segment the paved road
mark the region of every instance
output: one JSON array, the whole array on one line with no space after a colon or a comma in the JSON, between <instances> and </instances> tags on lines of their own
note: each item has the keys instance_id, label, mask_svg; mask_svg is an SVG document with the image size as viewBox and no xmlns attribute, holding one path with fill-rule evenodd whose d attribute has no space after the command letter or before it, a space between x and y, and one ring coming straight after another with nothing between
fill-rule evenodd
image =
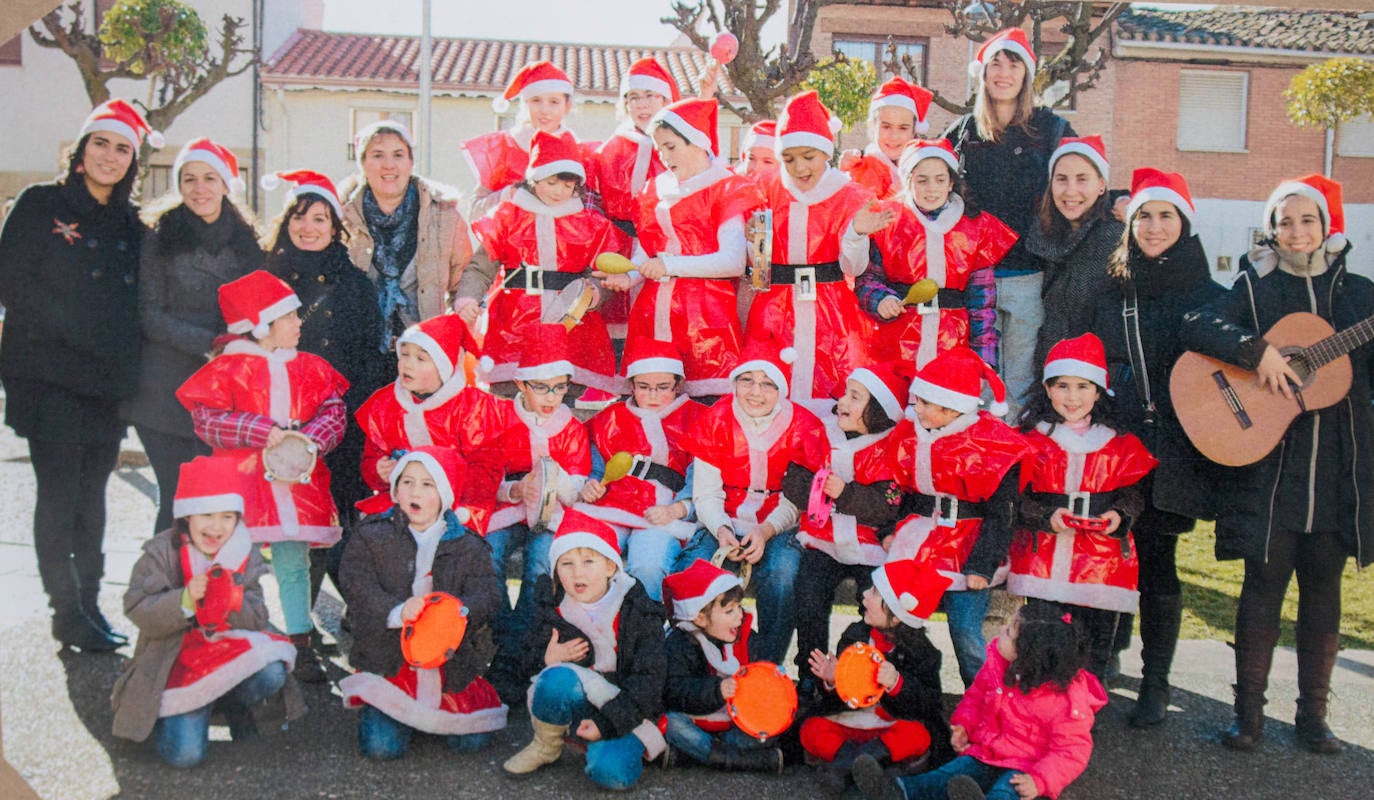
<instances>
[{"instance_id":1,"label":"paved road","mask_svg":"<svg viewBox=\"0 0 1374 800\"><path fill-rule=\"evenodd\" d=\"M0 626L0 706L3 710L3 754L42 797L54 800L100 800L117 797L154 800L191 797L276 798L584 797L596 791L579 773L582 761L574 755L520 783L505 779L498 765L528 740L528 724L522 714L512 714L512 725L486 752L458 757L447 753L440 742L420 736L405 759L384 765L365 762L356 754L355 717L343 708L333 686L306 689L312 712L289 729L246 745L213 744L207 762L192 771L176 771L162 765L149 747L115 740L110 734L109 691L122 666L124 655L60 655L47 633L47 618L31 545L33 479L24 444L5 429L0 430ZM1133 651L1124 662L1128 675L1098 719L1096 752L1087 773L1062 797L1072 800L1123 798L1329 798L1366 796L1374 782L1374 652L1344 651L1336 672L1332 725L1351 746L1335 759L1299 752L1292 744L1291 715L1295 693L1295 656L1286 649L1276 657L1269 735L1259 753L1240 756L1220 748L1215 735L1230 719L1231 650L1220 642L1192 641L1182 644L1176 669L1175 711L1164 727L1140 733L1125 726L1140 664ZM108 575L101 606L117 627L132 635L135 629L118 613L127 575L153 522L151 469L123 467L109 483ZM696 768L666 771L650 765L635 793L646 797L790 799L820 795L805 767L790 767L782 777L716 773ZM341 603L328 594L316 610L327 627L336 621ZM959 686L952 656L946 658L945 687ZM932 630L946 653L951 653L943 627ZM275 619L281 621L269 578L267 588ZM330 670L335 681L345 673L337 664ZM211 738L225 739L221 728Z\"/></svg>"}]
</instances>

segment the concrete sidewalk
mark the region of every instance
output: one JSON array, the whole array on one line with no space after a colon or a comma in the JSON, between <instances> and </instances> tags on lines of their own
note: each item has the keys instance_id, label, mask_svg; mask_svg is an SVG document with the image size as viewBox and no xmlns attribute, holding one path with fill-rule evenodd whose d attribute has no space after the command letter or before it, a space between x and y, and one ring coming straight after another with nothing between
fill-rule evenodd
<instances>
[{"instance_id":1,"label":"concrete sidewalk","mask_svg":"<svg viewBox=\"0 0 1374 800\"><path fill-rule=\"evenodd\" d=\"M34 484L25 444L4 427L0 432L0 616L0 705L3 709L3 755L42 797L54 800L98 800L111 797L150 799L202 796L279 798L584 797L597 790L579 773L583 761L573 754L519 784L505 779L499 764L529 739L524 712L512 713L510 728L487 750L473 755L453 756L433 737L418 737L406 758L385 765L366 762L357 754L354 713L344 710L334 687L306 687L311 712L288 730L242 746L214 745L203 766L181 772L162 765L150 747L112 738L109 692L132 648L116 654L89 655L59 654L48 633L48 616L36 569L30 531ZM1230 722L1232 652L1222 641L1181 642L1174 672L1174 709L1168 722L1155 730L1137 731L1126 726L1139 671L1138 645L1123 659L1127 676L1097 720L1095 752L1089 769L1063 798L1332 798L1366 796L1374 779L1374 651L1343 651L1335 674L1331 725L1348 746L1343 756L1323 758L1295 748L1291 722L1296 694L1296 661L1291 650L1281 649L1274 662L1266 740L1258 754L1233 754L1219 746L1216 734ZM154 518L152 473L148 467L124 467L108 484L107 574L101 605L114 624L131 636L137 633L119 612L127 578ZM790 767L782 777L718 773L696 768L667 771L648 765L636 793L648 797L794 799L821 795L807 768ZM931 633L946 655L943 681L948 692L960 686L944 626L935 625ZM342 604L329 593L316 608L326 627L335 624ZM281 621L270 577L265 584L276 623ZM227 739L224 729L212 729L212 740ZM336 664L330 674L335 681L346 673Z\"/></svg>"}]
</instances>

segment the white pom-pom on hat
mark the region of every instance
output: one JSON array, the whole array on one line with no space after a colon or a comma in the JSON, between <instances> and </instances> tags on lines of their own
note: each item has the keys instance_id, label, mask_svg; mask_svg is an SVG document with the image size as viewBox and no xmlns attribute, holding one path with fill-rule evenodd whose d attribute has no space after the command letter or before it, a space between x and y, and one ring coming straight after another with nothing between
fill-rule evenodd
<instances>
[{"instance_id":1,"label":"white pom-pom on hat","mask_svg":"<svg viewBox=\"0 0 1374 800\"><path fill-rule=\"evenodd\" d=\"M798 356L798 353L796 349L792 347L787 347L779 351L779 359L786 364L791 364L795 362Z\"/></svg>"},{"instance_id":2,"label":"white pom-pom on hat","mask_svg":"<svg viewBox=\"0 0 1374 800\"><path fill-rule=\"evenodd\" d=\"M268 191L275 191L281 184L281 179L274 173L266 173L261 176L259 180L259 184L262 189Z\"/></svg>"},{"instance_id":3,"label":"white pom-pom on hat","mask_svg":"<svg viewBox=\"0 0 1374 800\"><path fill-rule=\"evenodd\" d=\"M478 364L481 371L485 373L489 373L494 369L495 365L494 359L493 359L488 355L484 355L480 357Z\"/></svg>"},{"instance_id":4,"label":"white pom-pom on hat","mask_svg":"<svg viewBox=\"0 0 1374 800\"><path fill-rule=\"evenodd\" d=\"M1344 233L1337 232L1332 234L1327 238L1325 246L1327 252L1334 253L1339 253L1347 247L1348 240Z\"/></svg>"},{"instance_id":5,"label":"white pom-pom on hat","mask_svg":"<svg viewBox=\"0 0 1374 800\"><path fill-rule=\"evenodd\" d=\"M161 132L156 130L150 130L146 137L146 142L155 149L160 149L165 146L166 143L165 138Z\"/></svg>"},{"instance_id":6,"label":"white pom-pom on hat","mask_svg":"<svg viewBox=\"0 0 1374 800\"><path fill-rule=\"evenodd\" d=\"M453 509L454 514L459 523L465 525L472 519L472 513L468 508L460 506Z\"/></svg>"},{"instance_id":7,"label":"white pom-pom on hat","mask_svg":"<svg viewBox=\"0 0 1374 800\"><path fill-rule=\"evenodd\" d=\"M924 134L928 132L930 127L928 120L922 119L915 122L914 129L917 134Z\"/></svg>"},{"instance_id":8,"label":"white pom-pom on hat","mask_svg":"<svg viewBox=\"0 0 1374 800\"><path fill-rule=\"evenodd\" d=\"M503 96L497 96L492 101L491 106L494 111L499 114L504 114L510 109L510 101Z\"/></svg>"},{"instance_id":9,"label":"white pom-pom on hat","mask_svg":"<svg viewBox=\"0 0 1374 800\"><path fill-rule=\"evenodd\" d=\"M828 126L832 134L838 134L843 126L843 121L838 117L833 115L828 118Z\"/></svg>"}]
</instances>

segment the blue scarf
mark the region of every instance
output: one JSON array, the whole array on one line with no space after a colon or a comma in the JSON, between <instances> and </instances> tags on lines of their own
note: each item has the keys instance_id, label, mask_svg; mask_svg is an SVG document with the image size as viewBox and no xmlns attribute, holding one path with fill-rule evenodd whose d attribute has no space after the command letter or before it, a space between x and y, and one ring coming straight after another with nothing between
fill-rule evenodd
<instances>
[{"instance_id":1,"label":"blue scarf","mask_svg":"<svg viewBox=\"0 0 1374 800\"><path fill-rule=\"evenodd\" d=\"M383 321L379 345L380 352L390 352L394 336L399 335L406 327L419 321L417 298L406 293L400 285L400 280L407 266L413 261L417 248L418 208L419 202L418 191L413 180L398 207L389 215L382 212L370 188L364 190L362 206L364 219L374 241L372 264L374 270L378 301Z\"/></svg>"}]
</instances>

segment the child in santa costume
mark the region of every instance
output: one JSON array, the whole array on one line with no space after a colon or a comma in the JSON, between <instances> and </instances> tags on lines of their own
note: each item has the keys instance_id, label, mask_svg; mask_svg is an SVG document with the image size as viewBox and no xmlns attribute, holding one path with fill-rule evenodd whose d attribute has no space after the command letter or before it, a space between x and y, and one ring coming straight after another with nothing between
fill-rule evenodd
<instances>
[{"instance_id":1,"label":"child in santa costume","mask_svg":"<svg viewBox=\"0 0 1374 800\"><path fill-rule=\"evenodd\" d=\"M873 236L873 262L855 286L861 305L879 324L873 347L874 358L915 360L918 370L940 353L955 345L969 345L988 363L995 366L997 354L995 266L1017 241L1016 234L992 215L966 206L958 177L959 161L947 139L911 141L898 161L904 192L895 203L896 221ZM903 301L912 284L923 279L933 280L940 291L919 305L905 306Z\"/></svg>"},{"instance_id":2,"label":"child in santa costume","mask_svg":"<svg viewBox=\"0 0 1374 800\"><path fill-rule=\"evenodd\" d=\"M621 81L618 111L621 121L612 136L597 149L593 161L594 168L588 176L588 187L599 194L606 216L630 238L636 235L635 222L638 212L637 197L648 183L665 170L649 131L652 118L662 108L681 99L678 86L666 68L651 56L633 62Z\"/></svg>"},{"instance_id":3,"label":"child in santa costume","mask_svg":"<svg viewBox=\"0 0 1374 800\"><path fill-rule=\"evenodd\" d=\"M504 771L518 778L560 759L568 732L587 743L585 774L600 788L618 790L632 788L641 776L644 760L657 758L667 747L657 722L661 713L665 670L662 606L648 597L641 585L624 571L614 529L573 509L565 514L549 552L551 570L538 578L535 590L537 617L527 636L524 657L528 671L537 672L528 694L534 737L530 744L503 764Z\"/></svg>"},{"instance_id":4,"label":"child in santa costume","mask_svg":"<svg viewBox=\"0 0 1374 800\"><path fill-rule=\"evenodd\" d=\"M889 549L889 559L914 558L917 562L933 566L954 582L943 599L961 677L969 687L982 664L986 645L981 628L989 604L989 588L1004 579L1006 558L1013 532L1022 466L1032 453L1024 438L994 415L1006 413L1005 387L996 373L969 348L960 346L946 351L917 373L910 391L913 408L892 434L894 479L907 495L903 503L904 520L900 522ZM991 413L979 410L983 382L989 383L994 399Z\"/></svg>"},{"instance_id":5,"label":"child in santa costume","mask_svg":"<svg viewBox=\"0 0 1374 800\"><path fill-rule=\"evenodd\" d=\"M281 444L290 430L306 436L323 457L342 439L346 423L345 393L348 382L321 357L295 350L300 337L299 299L284 282L261 269L219 288L219 302L230 333L238 335L176 391L178 400L190 411L197 435L221 455L236 459L242 472L256 479L244 485L244 523L254 542L272 544L273 568L278 582L286 629L298 651L295 677L308 682L322 682L326 676L310 644L311 620L308 549L333 545L340 537L339 517L330 490L330 474L323 458L318 456L306 481L265 480L264 450Z\"/></svg>"},{"instance_id":6,"label":"child in santa costume","mask_svg":"<svg viewBox=\"0 0 1374 800\"><path fill-rule=\"evenodd\" d=\"M743 610L744 587L736 575L699 558L684 570L664 579L663 590L672 628L665 643L667 670L664 699L669 760L679 751L694 760L725 771L769 771L780 774L784 755L772 739L760 740L736 728L725 707L737 692L736 673L750 661L748 643L754 617Z\"/></svg>"},{"instance_id":7,"label":"child in santa costume","mask_svg":"<svg viewBox=\"0 0 1374 800\"><path fill-rule=\"evenodd\" d=\"M747 216L764 202L755 185L718 162L717 125L718 108L715 100L685 99L659 110L651 125L651 134L667 170L650 182L640 197L636 225L642 252L636 251L637 274L607 278L607 287L625 290L645 279L632 308L627 339L646 337L674 343L685 368L689 396L719 395L729 391L729 374L738 360L741 338L734 280L744 273L746 245L744 227Z\"/></svg>"},{"instance_id":8,"label":"child in santa costume","mask_svg":"<svg viewBox=\"0 0 1374 800\"><path fill-rule=\"evenodd\" d=\"M361 463L362 479L378 493L358 504L361 511L368 514L386 512L392 505L390 490L399 452L425 446L452 448L469 464L465 484L456 487L463 505L472 511L471 528L485 533L494 501L495 483L478 478L491 470L476 470L474 462L491 462L492 458L480 459L483 449L495 442L507 427L508 407L490 394L468 385L463 367L464 354L476 349L467 325L456 315L440 315L408 328L397 341L398 379L374 393L354 415L366 439ZM485 486L492 496L483 498L472 492L475 483Z\"/></svg>"},{"instance_id":9,"label":"child in santa costume","mask_svg":"<svg viewBox=\"0 0 1374 800\"><path fill-rule=\"evenodd\" d=\"M469 515L465 507L455 507L456 493L465 480L465 464L451 447L422 446L408 452L396 462L391 481L392 511L364 521L350 538L341 567L341 589L347 603L353 641L349 663L359 671L339 682L346 708L361 708L358 738L362 754L370 758L391 759L405 754L413 731L443 735L450 749L467 753L489 743L492 732L505 728L507 710L483 675L496 651L491 629L505 596L492 567L487 543L464 524ZM440 666L426 668L407 663L401 648L401 628L415 621L426 607L426 596L438 591L461 600L468 624L460 644Z\"/></svg>"},{"instance_id":10,"label":"child in santa costume","mask_svg":"<svg viewBox=\"0 0 1374 800\"><path fill-rule=\"evenodd\" d=\"M472 231L483 246L460 278L454 307L468 324L475 324L491 284L499 280L500 288L491 300L483 343L482 382L509 386L517 368L526 329L541 322L559 323L570 300L585 291L589 271L599 253L628 251L628 239L600 213L584 207L582 198L586 174L571 133L556 135L541 132L534 134L529 165L514 193L489 216L473 221ZM574 382L604 393L618 391L615 356L605 322L596 308L602 292L592 285L592 305L568 332Z\"/></svg>"},{"instance_id":11,"label":"child in santa costume","mask_svg":"<svg viewBox=\"0 0 1374 800\"><path fill-rule=\"evenodd\" d=\"M929 130L928 113L933 97L932 92L895 75L879 87L871 97L867 121L869 143L863 151L851 150L843 152L839 168L882 200L893 198L903 190L905 183L898 169L898 162L906 144Z\"/></svg>"},{"instance_id":12,"label":"child in santa costume","mask_svg":"<svg viewBox=\"0 0 1374 800\"><path fill-rule=\"evenodd\" d=\"M1136 436L1118 429L1112 405L1103 343L1092 333L1056 343L1044 367L1044 394L1031 399L1021 416L1021 428L1033 451L1026 475L1018 526L1010 551L1009 592L1038 601L1062 604L1082 621L1090 653L1089 670L1105 681L1119 624L1130 625L1130 615L1137 611L1139 563L1130 528L1145 507L1140 482L1158 463ZM1081 527L1088 520L1105 525L1099 529Z\"/></svg>"},{"instance_id":13,"label":"child in santa costume","mask_svg":"<svg viewBox=\"0 0 1374 800\"><path fill-rule=\"evenodd\" d=\"M813 89L790 98L779 120L776 148L784 167L777 177L759 183L772 211L772 247L771 288L753 299L745 330L745 339L775 338L781 347L795 347L798 357L792 368L791 399L820 414L844 391L844 381L853 370L867 363L873 324L862 312L847 280L865 271L869 260L869 234L879 231L895 217L893 209L879 211L870 192L827 163L834 151L834 131L839 125Z\"/></svg>"},{"instance_id":14,"label":"child in santa costume","mask_svg":"<svg viewBox=\"0 0 1374 800\"><path fill-rule=\"evenodd\" d=\"M762 342L752 344L730 376L735 393L721 399L701 415L688 440L694 460L693 497L702 529L684 551L678 563L689 563L698 558L709 560L718 549L727 548L729 561L752 563L752 580L760 624L753 651L758 659L780 664L790 643L794 626L793 591L802 554L795 541L799 510L782 492L783 475L793 463L816 472L827 462L828 450L823 424L810 412L787 399L788 352L780 353Z\"/></svg>"},{"instance_id":15,"label":"child in santa costume","mask_svg":"<svg viewBox=\"0 0 1374 800\"><path fill-rule=\"evenodd\" d=\"M511 101L518 98L520 104L515 127L481 135L465 141L461 146L464 157L477 180L469 220L475 220L490 213L512 194L514 186L523 179L530 160L532 140L537 131L553 134L572 133L562 123L570 111L574 90L573 83L564 71L547 60L527 63L513 77L502 95L492 100L492 108L499 115L509 110ZM579 142L579 161L590 162L599 142Z\"/></svg>"},{"instance_id":16,"label":"child in santa costume","mask_svg":"<svg viewBox=\"0 0 1374 800\"><path fill-rule=\"evenodd\" d=\"M259 580L268 570L243 523L245 503L239 490L245 481L234 458L201 456L182 465L173 505L174 524L143 544L143 553L135 564L124 600L125 615L140 629L135 652L113 689L114 735L140 742L155 734L158 752L171 766L192 767L205 759L212 714L224 714L234 741L258 735L252 708L282 690L289 719L304 713L298 689L288 674L297 652L286 638L266 632L268 613Z\"/></svg>"},{"instance_id":17,"label":"child in santa costume","mask_svg":"<svg viewBox=\"0 0 1374 800\"><path fill-rule=\"evenodd\" d=\"M861 619L846 628L833 652L817 649L809 651L809 672L821 680L828 691L826 702L800 728L801 743L824 789L835 796L845 792L855 759L864 755L906 773L924 771L933 754L937 762L947 756L949 730L944 718L940 677L941 653L929 640L924 627L951 581L929 565L898 559L872 569L871 584L860 596ZM836 686L837 656L857 643L873 648L883 659L875 677L883 692L876 704L852 710L833 692Z\"/></svg>"},{"instance_id":18,"label":"child in santa costume","mask_svg":"<svg viewBox=\"0 0 1374 800\"><path fill-rule=\"evenodd\" d=\"M808 679L807 660L810 651L824 648L829 640L829 619L835 591L844 580L852 578L860 591L868 583L872 569L886 560L886 548L900 515L901 492L893 479L891 460L892 431L902 416L911 376L906 364L893 362L857 369L851 374L832 414L823 418L830 453L820 473L797 463L788 467L782 483L783 494L801 511L797 540L803 548L794 598L798 645L796 664L802 679L801 695L813 699L816 681Z\"/></svg>"},{"instance_id":19,"label":"child in santa costume","mask_svg":"<svg viewBox=\"0 0 1374 800\"><path fill-rule=\"evenodd\" d=\"M704 408L683 394L684 366L671 343L638 338L626 353L626 374L631 386L631 398L606 408L588 422L593 447L591 476L581 489L580 511L611 524L617 530L628 572L638 580L653 599L658 600L662 582L675 563L686 541L697 531L692 500L692 459L688 452L689 433ZM627 474L612 481L605 481L607 463L621 453L634 457Z\"/></svg>"},{"instance_id":20,"label":"child in santa costume","mask_svg":"<svg viewBox=\"0 0 1374 800\"><path fill-rule=\"evenodd\" d=\"M752 124L741 140L739 161L735 167L736 173L756 181L762 181L778 176L780 165L775 147L776 142L777 124L776 120L762 120Z\"/></svg>"}]
</instances>

